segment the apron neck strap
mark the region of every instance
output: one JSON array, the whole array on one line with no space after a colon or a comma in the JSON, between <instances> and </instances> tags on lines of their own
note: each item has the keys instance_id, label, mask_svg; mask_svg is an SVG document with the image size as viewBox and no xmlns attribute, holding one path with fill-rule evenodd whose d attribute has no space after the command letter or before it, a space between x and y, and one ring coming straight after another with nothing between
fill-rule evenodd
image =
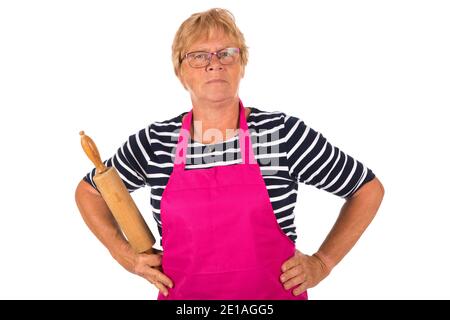
<instances>
[{"instance_id":1,"label":"apron neck strap","mask_svg":"<svg viewBox=\"0 0 450 320\"><path fill-rule=\"evenodd\" d=\"M255 159L253 150L252 145L251 138L246 119L245 110L241 100L239 100L239 143L242 159L243 164L253 164L257 163ZM180 170L184 170L185 166L188 142L190 135L190 130L192 122L193 114L193 109L187 114L187 115L182 122L182 125L176 148L174 167L174 169Z\"/></svg>"}]
</instances>

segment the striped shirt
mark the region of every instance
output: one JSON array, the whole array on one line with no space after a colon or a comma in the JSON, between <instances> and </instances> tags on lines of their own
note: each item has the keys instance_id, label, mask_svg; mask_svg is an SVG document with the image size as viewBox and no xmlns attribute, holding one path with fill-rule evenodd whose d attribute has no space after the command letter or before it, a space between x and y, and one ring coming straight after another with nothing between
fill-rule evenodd
<instances>
[{"instance_id":1,"label":"striped shirt","mask_svg":"<svg viewBox=\"0 0 450 320\"><path fill-rule=\"evenodd\" d=\"M294 221L294 210L297 198L298 183L303 183L331 193L344 199L348 199L363 185L375 177L372 171L363 164L329 143L323 135L308 126L300 119L281 112L267 112L251 107L247 120L248 126L251 136L255 158L259 165L277 221L284 232L294 243L297 237ZM150 189L150 205L161 237L163 236L160 215L161 198L172 171L175 157L175 150L182 123L182 117L188 112L184 112L174 118L160 122L154 122L129 137L111 158L105 161L106 166L114 166L130 192L148 185ZM238 135L232 138L216 144L203 144L189 139L185 170L190 170L242 163ZM83 178L96 189L93 179L95 168Z\"/></svg>"}]
</instances>

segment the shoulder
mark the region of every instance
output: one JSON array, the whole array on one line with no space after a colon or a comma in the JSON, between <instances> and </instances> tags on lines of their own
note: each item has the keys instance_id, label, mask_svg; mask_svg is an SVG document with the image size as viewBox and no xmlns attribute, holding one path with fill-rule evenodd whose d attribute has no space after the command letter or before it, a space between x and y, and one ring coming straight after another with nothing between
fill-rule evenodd
<instances>
[{"instance_id":1,"label":"shoulder","mask_svg":"<svg viewBox=\"0 0 450 320\"><path fill-rule=\"evenodd\" d=\"M183 116L187 114L189 112L182 112L182 113L178 115L168 119L160 121L155 121L149 124L148 128L154 129L158 131L174 131L179 128L181 127L182 121Z\"/></svg>"},{"instance_id":2,"label":"shoulder","mask_svg":"<svg viewBox=\"0 0 450 320\"><path fill-rule=\"evenodd\" d=\"M146 126L142 128L130 135L125 143L130 145L131 147L138 148L142 147L145 149L149 148L155 142L160 142L160 144L164 145L164 143L170 143L178 133L181 126L181 120L183 115L188 112L184 112L176 116L160 121L155 121L151 122Z\"/></svg>"},{"instance_id":3,"label":"shoulder","mask_svg":"<svg viewBox=\"0 0 450 320\"><path fill-rule=\"evenodd\" d=\"M256 129L270 129L274 127L283 123L285 118L286 114L280 111L269 111L266 109L262 109L254 107L250 107L250 113L247 120L249 127L252 127Z\"/></svg>"},{"instance_id":4,"label":"shoulder","mask_svg":"<svg viewBox=\"0 0 450 320\"><path fill-rule=\"evenodd\" d=\"M252 110L248 119L249 125L256 129L271 129L275 127L278 127L289 132L292 128L297 127L300 125L304 125L303 121L299 117L291 115L281 111L270 111L252 107L251 110Z\"/></svg>"},{"instance_id":5,"label":"shoulder","mask_svg":"<svg viewBox=\"0 0 450 320\"><path fill-rule=\"evenodd\" d=\"M144 128L139 131L139 135L144 133L151 137L155 135L162 135L170 133L175 133L181 128L182 122L182 117L188 112L182 112L182 113L173 117L169 118L165 120L154 121L149 124Z\"/></svg>"}]
</instances>

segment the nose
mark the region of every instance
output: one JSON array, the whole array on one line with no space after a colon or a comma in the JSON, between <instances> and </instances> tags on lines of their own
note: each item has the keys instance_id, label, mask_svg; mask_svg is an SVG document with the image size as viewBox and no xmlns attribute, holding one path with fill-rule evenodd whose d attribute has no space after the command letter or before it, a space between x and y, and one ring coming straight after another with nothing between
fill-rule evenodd
<instances>
[{"instance_id":1,"label":"nose","mask_svg":"<svg viewBox=\"0 0 450 320\"><path fill-rule=\"evenodd\" d=\"M223 66L220 62L216 54L212 55L210 62L207 66L207 71L222 70L223 70Z\"/></svg>"}]
</instances>

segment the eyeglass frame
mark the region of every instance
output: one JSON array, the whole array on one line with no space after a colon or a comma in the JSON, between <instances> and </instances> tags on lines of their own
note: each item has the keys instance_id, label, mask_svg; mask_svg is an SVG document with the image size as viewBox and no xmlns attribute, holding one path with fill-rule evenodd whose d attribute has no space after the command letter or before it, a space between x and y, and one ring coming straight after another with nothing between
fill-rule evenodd
<instances>
[{"instance_id":1,"label":"eyeglass frame","mask_svg":"<svg viewBox=\"0 0 450 320\"><path fill-rule=\"evenodd\" d=\"M203 51L194 51L186 53L181 59L180 62L181 63L186 59L189 54L196 53L207 53L208 55L208 62L207 64L203 66L197 67L192 66L189 62L189 60L187 60L190 67L195 68L202 68L206 67L211 64L212 56L215 55L218 59L221 65L232 65L236 63L236 62L229 64L223 64L221 60L221 59L216 55L222 51L229 49L237 49L237 52L240 56L241 50L241 49L237 47L227 47L213 52Z\"/></svg>"}]
</instances>

